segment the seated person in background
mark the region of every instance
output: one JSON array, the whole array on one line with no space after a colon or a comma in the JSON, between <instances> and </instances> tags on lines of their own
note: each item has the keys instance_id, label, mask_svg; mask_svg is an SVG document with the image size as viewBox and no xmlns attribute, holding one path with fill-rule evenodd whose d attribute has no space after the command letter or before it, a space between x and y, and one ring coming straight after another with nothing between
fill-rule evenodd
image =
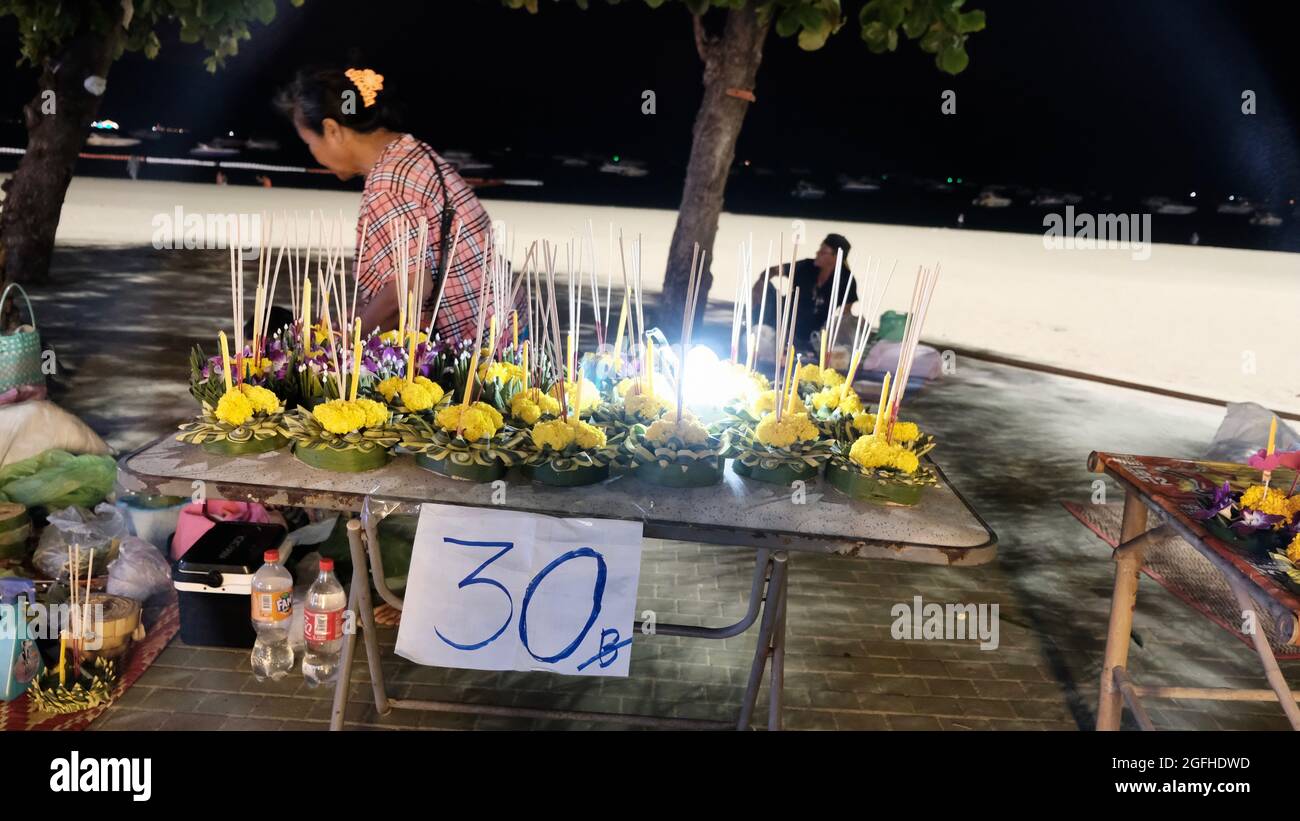
<instances>
[{"instance_id":1,"label":"seated person in background","mask_svg":"<svg viewBox=\"0 0 1300 821\"><path fill-rule=\"evenodd\" d=\"M848 292L848 306L857 300L856 285L849 266L850 243L843 235L831 233L826 236L814 257L800 260L795 264L793 282L783 286L783 293L791 294L796 287L799 291L793 343L797 353L816 355L819 345L819 335L825 326L832 304L840 304ZM767 363L774 359L775 330L777 322L775 307L775 278L789 274L789 263L770 268L765 317L759 330L758 359ZM762 279L760 275L755 283L752 298L756 314L763 298ZM832 294L837 252L842 250L843 254L838 293ZM828 340L828 352L833 342Z\"/></svg>"}]
</instances>

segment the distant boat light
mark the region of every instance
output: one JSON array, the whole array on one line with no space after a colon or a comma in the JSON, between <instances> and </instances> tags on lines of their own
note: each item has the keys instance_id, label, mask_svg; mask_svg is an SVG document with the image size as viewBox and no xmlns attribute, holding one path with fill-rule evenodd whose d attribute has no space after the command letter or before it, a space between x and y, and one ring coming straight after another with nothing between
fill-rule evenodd
<instances>
[{"instance_id":1,"label":"distant boat light","mask_svg":"<svg viewBox=\"0 0 1300 821\"><path fill-rule=\"evenodd\" d=\"M1197 195L1195 191L1190 192L1190 198L1195 198Z\"/></svg>"},{"instance_id":2,"label":"distant boat light","mask_svg":"<svg viewBox=\"0 0 1300 821\"><path fill-rule=\"evenodd\" d=\"M111 119L104 119L91 122L91 128L101 130L119 130L119 124Z\"/></svg>"}]
</instances>

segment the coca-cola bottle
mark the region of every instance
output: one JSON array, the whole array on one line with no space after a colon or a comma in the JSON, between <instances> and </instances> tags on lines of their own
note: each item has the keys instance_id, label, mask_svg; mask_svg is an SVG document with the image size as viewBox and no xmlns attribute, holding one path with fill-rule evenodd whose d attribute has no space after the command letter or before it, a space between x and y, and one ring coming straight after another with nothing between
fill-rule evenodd
<instances>
[{"instance_id":1,"label":"coca-cola bottle","mask_svg":"<svg viewBox=\"0 0 1300 821\"><path fill-rule=\"evenodd\" d=\"M340 655L343 641L344 616L347 605L347 598L343 588L333 574L333 559L321 558L319 576L309 589L304 615L304 636L306 647L302 665L302 673L307 684L312 687L326 683L332 683L337 679Z\"/></svg>"}]
</instances>

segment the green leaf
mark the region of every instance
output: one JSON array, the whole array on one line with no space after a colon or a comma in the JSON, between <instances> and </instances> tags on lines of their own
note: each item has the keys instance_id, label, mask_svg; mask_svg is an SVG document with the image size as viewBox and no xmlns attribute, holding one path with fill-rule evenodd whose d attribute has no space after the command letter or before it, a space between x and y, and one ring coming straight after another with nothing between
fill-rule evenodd
<instances>
[{"instance_id":1,"label":"green leaf","mask_svg":"<svg viewBox=\"0 0 1300 821\"><path fill-rule=\"evenodd\" d=\"M985 28L986 22L986 16L984 11L978 10L960 14L958 21L957 32L964 34L981 31Z\"/></svg>"},{"instance_id":2,"label":"green leaf","mask_svg":"<svg viewBox=\"0 0 1300 821\"><path fill-rule=\"evenodd\" d=\"M903 25L903 29L908 38L914 40L923 35L930 25L931 21L930 11L925 4L918 2L913 5L911 13L907 17Z\"/></svg>"},{"instance_id":3,"label":"green leaf","mask_svg":"<svg viewBox=\"0 0 1300 821\"><path fill-rule=\"evenodd\" d=\"M800 27L800 22L797 9L791 8L782 13L777 19L775 28L778 35L782 37L789 37L796 33Z\"/></svg>"},{"instance_id":4,"label":"green leaf","mask_svg":"<svg viewBox=\"0 0 1300 821\"><path fill-rule=\"evenodd\" d=\"M943 49L936 58L936 63L941 70L949 74L956 75L965 69L969 62L969 57L963 46L949 47Z\"/></svg>"},{"instance_id":5,"label":"green leaf","mask_svg":"<svg viewBox=\"0 0 1300 821\"><path fill-rule=\"evenodd\" d=\"M820 28L814 29L806 29L799 33L798 44L801 49L807 51L814 51L823 47L833 30L833 26L827 20Z\"/></svg>"}]
</instances>

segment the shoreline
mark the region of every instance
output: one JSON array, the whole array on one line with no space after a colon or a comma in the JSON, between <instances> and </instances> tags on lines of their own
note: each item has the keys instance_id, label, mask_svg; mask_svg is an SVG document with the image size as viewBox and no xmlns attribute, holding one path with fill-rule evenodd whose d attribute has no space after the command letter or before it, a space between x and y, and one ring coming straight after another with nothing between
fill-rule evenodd
<instances>
[{"instance_id":1,"label":"shoreline","mask_svg":"<svg viewBox=\"0 0 1300 821\"><path fill-rule=\"evenodd\" d=\"M942 261L943 272L923 337L936 346L987 354L1165 391L1229 401L1254 401L1278 411L1300 413L1300 362L1288 333L1300 311L1296 255L1281 252L1152 243L1149 259L1134 259L1131 250L1048 249L1042 235L807 219L801 225L811 244L833 230L853 242L852 267L861 275L869 255L882 260L882 276L897 258L898 270L881 304L882 310L905 310L915 267ZM354 231L358 192L81 178L72 180L57 237L59 245L153 247L154 218L181 210L197 214L300 210L343 214L345 235ZM559 204L482 198L490 214L516 232L517 249L543 236L563 241L593 221L598 261L608 257L608 223L622 227L625 237L642 234L646 291L658 291L676 212L669 210ZM756 269L781 232L789 239L798 219L722 213L715 249L719 258L711 295L714 304L730 304L737 280L736 249L752 232ZM1008 397L1009 408L1026 398ZM814 249L801 245L801 258Z\"/></svg>"}]
</instances>

